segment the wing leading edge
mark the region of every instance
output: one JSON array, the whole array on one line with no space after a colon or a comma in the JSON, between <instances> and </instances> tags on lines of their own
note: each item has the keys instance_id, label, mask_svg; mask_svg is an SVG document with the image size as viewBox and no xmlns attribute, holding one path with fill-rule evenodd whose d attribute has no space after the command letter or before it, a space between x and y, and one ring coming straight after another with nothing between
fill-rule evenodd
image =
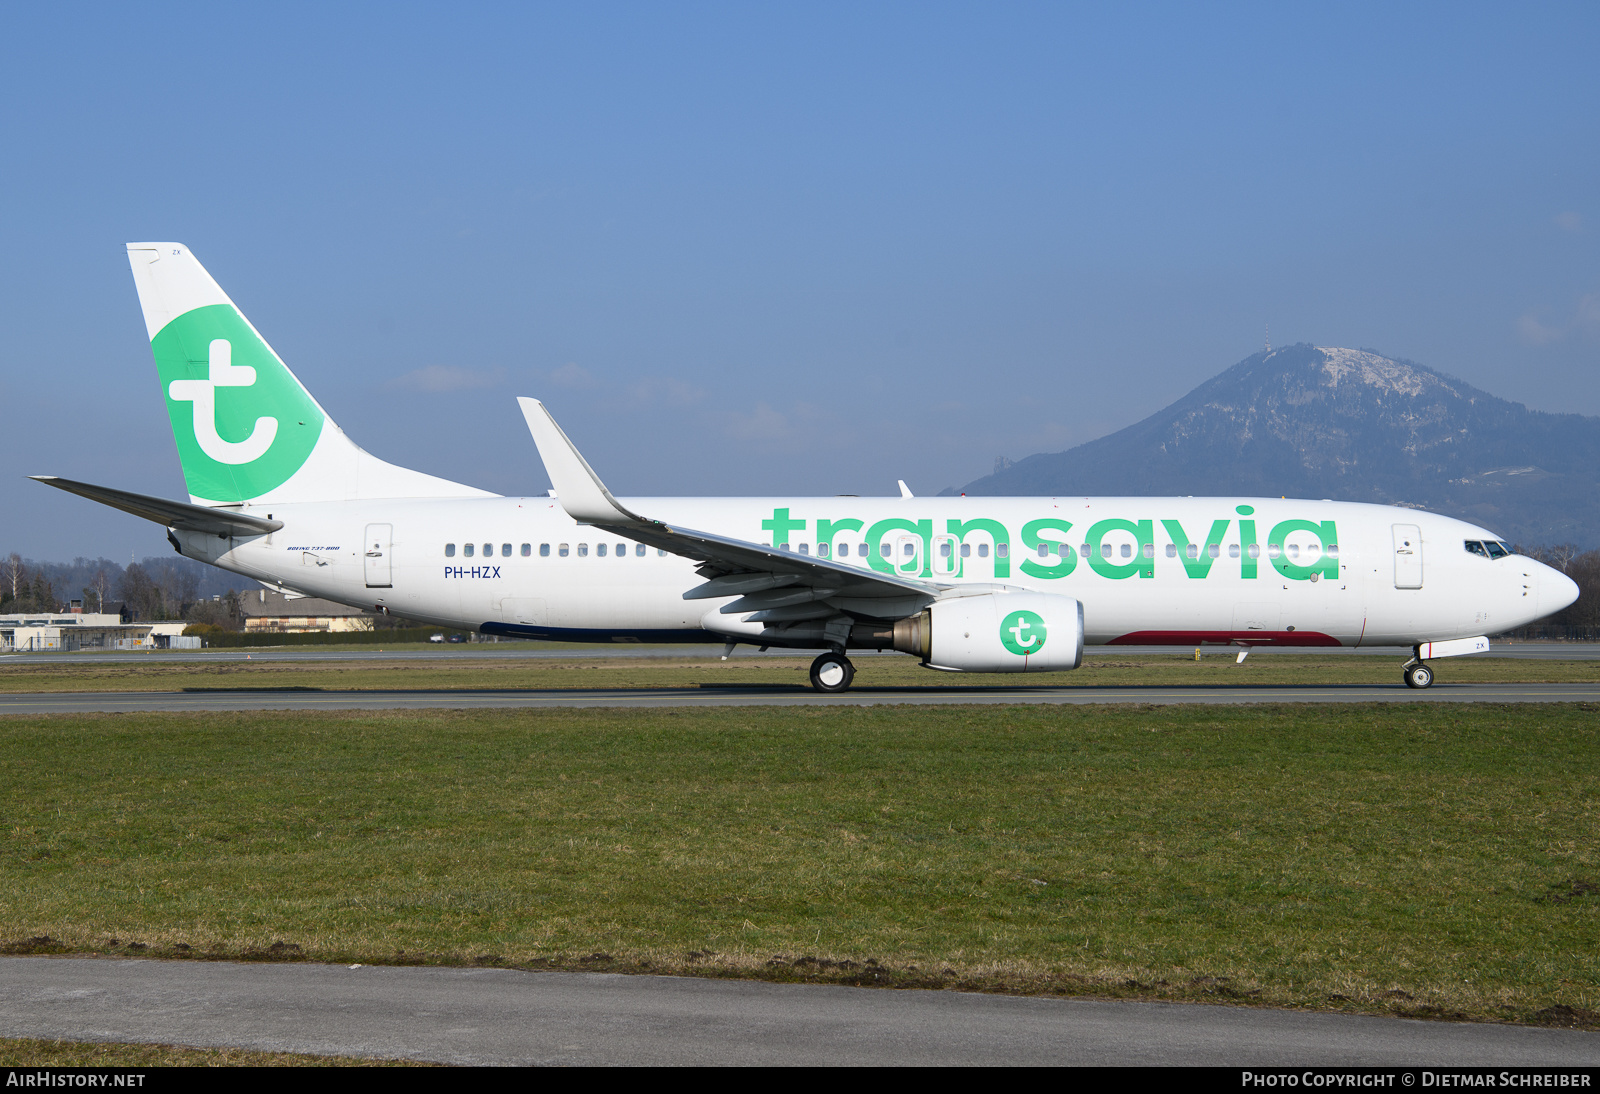
<instances>
[{"instance_id":1,"label":"wing leading edge","mask_svg":"<svg viewBox=\"0 0 1600 1094\"><path fill-rule=\"evenodd\" d=\"M857 618L892 620L912 615L940 596L942 587L921 580L883 574L827 559L801 555L752 542L676 526L635 513L616 500L539 400L523 397L518 400L561 505L574 520L697 561L699 574L709 580L683 594L686 600L740 597L719 609L721 614L747 616L748 623L773 624L828 621L845 628Z\"/></svg>"}]
</instances>

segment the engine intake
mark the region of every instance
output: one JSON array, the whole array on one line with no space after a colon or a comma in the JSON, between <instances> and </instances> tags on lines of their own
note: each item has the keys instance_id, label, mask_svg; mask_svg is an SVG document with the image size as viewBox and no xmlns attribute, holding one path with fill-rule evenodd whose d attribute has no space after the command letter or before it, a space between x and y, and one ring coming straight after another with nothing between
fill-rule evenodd
<instances>
[{"instance_id":1,"label":"engine intake","mask_svg":"<svg viewBox=\"0 0 1600 1094\"><path fill-rule=\"evenodd\" d=\"M893 649L917 656L931 668L971 672L1037 672L1076 669L1081 663L1084 641L1082 602L1069 597L1018 590L939 600L917 615L895 622L893 630Z\"/></svg>"}]
</instances>

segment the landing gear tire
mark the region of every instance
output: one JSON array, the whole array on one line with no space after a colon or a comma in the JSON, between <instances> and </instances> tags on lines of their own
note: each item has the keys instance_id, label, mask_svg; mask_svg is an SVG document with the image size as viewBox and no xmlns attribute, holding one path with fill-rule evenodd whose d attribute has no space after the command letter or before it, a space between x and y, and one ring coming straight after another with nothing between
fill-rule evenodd
<instances>
[{"instance_id":1,"label":"landing gear tire","mask_svg":"<svg viewBox=\"0 0 1600 1094\"><path fill-rule=\"evenodd\" d=\"M1427 689L1433 684L1433 673L1430 667L1424 663L1414 663L1406 666L1403 671L1403 677L1406 685L1413 689Z\"/></svg>"},{"instance_id":2,"label":"landing gear tire","mask_svg":"<svg viewBox=\"0 0 1600 1094\"><path fill-rule=\"evenodd\" d=\"M841 654L825 653L815 659L810 668L810 679L813 687L818 691L831 693L842 692L850 687L854 676L854 667L850 660Z\"/></svg>"}]
</instances>

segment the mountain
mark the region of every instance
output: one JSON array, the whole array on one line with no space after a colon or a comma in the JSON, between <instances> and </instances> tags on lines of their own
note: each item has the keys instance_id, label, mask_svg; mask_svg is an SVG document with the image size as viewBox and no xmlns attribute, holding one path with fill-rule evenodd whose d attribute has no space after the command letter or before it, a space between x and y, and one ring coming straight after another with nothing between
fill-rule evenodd
<instances>
[{"instance_id":1,"label":"mountain","mask_svg":"<svg viewBox=\"0 0 1600 1094\"><path fill-rule=\"evenodd\" d=\"M1326 498L1422 508L1474 521L1516 543L1600 545L1600 418L1532 411L1426 367L1365 351L1300 344L1250 356L1140 423L1064 452L1029 456L969 484L959 492L971 495L1242 495Z\"/></svg>"}]
</instances>

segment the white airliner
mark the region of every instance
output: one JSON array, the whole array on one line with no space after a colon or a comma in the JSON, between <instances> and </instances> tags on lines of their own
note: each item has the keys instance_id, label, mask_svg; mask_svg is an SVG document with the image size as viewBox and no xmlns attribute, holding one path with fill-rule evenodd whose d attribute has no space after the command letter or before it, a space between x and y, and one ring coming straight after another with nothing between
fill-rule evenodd
<instances>
[{"instance_id":1,"label":"white airliner","mask_svg":"<svg viewBox=\"0 0 1600 1094\"><path fill-rule=\"evenodd\" d=\"M553 485L549 496L507 497L388 464L351 442L181 243L134 243L127 248L190 497L187 504L46 476L38 480L162 524L178 552L281 589L485 634L570 641L706 641L821 650L810 671L815 688L840 692L853 681L849 649L898 650L947 672L1037 672L1076 668L1086 645L1230 645L1250 647L1411 646L1403 680L1416 689L1432 684L1428 659L1486 651L1486 634L1526 624L1573 603L1579 590L1565 575L1518 554L1486 528L1418 510L1339 502L1233 497L921 498L904 489L893 498L615 498L538 400L519 402Z\"/></svg>"}]
</instances>

